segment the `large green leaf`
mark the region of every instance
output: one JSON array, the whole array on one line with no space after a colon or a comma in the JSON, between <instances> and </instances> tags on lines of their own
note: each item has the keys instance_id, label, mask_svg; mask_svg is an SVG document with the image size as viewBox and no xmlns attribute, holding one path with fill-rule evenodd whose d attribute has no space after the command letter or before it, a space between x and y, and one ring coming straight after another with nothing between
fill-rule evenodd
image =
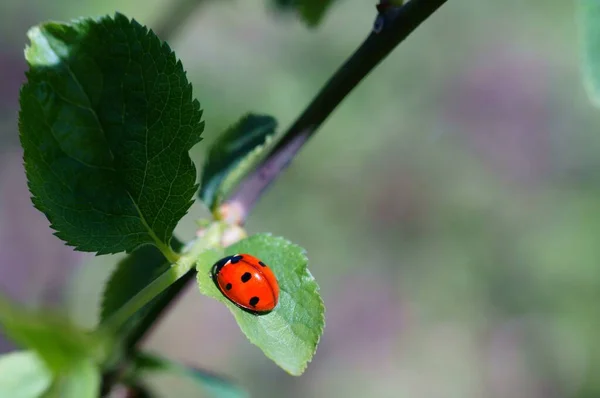
<instances>
[{"instance_id":1,"label":"large green leaf","mask_svg":"<svg viewBox=\"0 0 600 398\"><path fill-rule=\"evenodd\" d=\"M299 375L303 373L308 363L312 359L324 328L324 305L318 291L318 285L307 268L307 260L304 250L284 239L266 234L254 235L227 248L226 252L209 251L200 255L197 264L197 277L200 290L203 294L218 300L225 304L233 314L241 329L252 343L262 349L266 356L292 375ZM273 311L265 315L254 315L240 309L223 296L214 283L210 274L212 265L225 254L231 255L245 253L258 257L270 267L278 279L280 290L279 303Z\"/></svg>"},{"instance_id":2,"label":"large green leaf","mask_svg":"<svg viewBox=\"0 0 600 398\"><path fill-rule=\"evenodd\" d=\"M201 369L187 366L153 355L146 353L138 353L134 360L135 370L136 376L144 376L156 372L166 372L189 378L196 383L213 398L245 398L249 396L247 392L230 380L214 373Z\"/></svg>"},{"instance_id":3,"label":"large green leaf","mask_svg":"<svg viewBox=\"0 0 600 398\"><path fill-rule=\"evenodd\" d=\"M582 60L583 66L585 87L592 101L596 106L600 106L600 3L596 0L579 0L579 20L581 36L582 52Z\"/></svg>"},{"instance_id":4,"label":"large green leaf","mask_svg":"<svg viewBox=\"0 0 600 398\"><path fill-rule=\"evenodd\" d=\"M20 307L0 297L0 324L3 330L14 342L35 352L45 361L51 370L60 372L71 367L74 362L84 358L92 358L99 362L105 359L108 341L104 335L98 334L90 334L74 325L66 318L46 310L32 310Z\"/></svg>"},{"instance_id":5,"label":"large green leaf","mask_svg":"<svg viewBox=\"0 0 600 398\"><path fill-rule=\"evenodd\" d=\"M234 125L220 135L210 148L202 172L202 181L199 193L200 199L212 210L221 203L224 197L236 184L260 159L267 142L275 133L277 122L272 116L249 114L243 117Z\"/></svg>"},{"instance_id":6,"label":"large green leaf","mask_svg":"<svg viewBox=\"0 0 600 398\"><path fill-rule=\"evenodd\" d=\"M166 250L174 228L189 208L196 189L196 171L187 151L200 140L202 128L200 104L192 98L192 90L182 66L169 46L146 28L120 14L113 17L79 20L70 24L46 23L32 28L28 33L31 43L25 54L30 67L20 97L20 136L24 152L25 166L34 205L48 217L58 237L80 250L101 254L130 251L143 244L152 243Z\"/></svg>"},{"instance_id":7,"label":"large green leaf","mask_svg":"<svg viewBox=\"0 0 600 398\"><path fill-rule=\"evenodd\" d=\"M19 351L0 356L0 397L13 398L38 398L50 387L52 380L52 374L45 364L36 353L29 351Z\"/></svg>"}]
</instances>

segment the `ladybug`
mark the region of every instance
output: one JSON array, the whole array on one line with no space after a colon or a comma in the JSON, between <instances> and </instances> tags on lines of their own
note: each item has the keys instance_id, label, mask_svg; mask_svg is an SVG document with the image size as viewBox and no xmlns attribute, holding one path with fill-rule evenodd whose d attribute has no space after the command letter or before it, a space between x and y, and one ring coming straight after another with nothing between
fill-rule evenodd
<instances>
[{"instance_id":1,"label":"ladybug","mask_svg":"<svg viewBox=\"0 0 600 398\"><path fill-rule=\"evenodd\" d=\"M263 262L251 255L247 254L237 254L235 255L226 257L220 260L213 265L211 272L213 280L223 295L241 309L254 314L265 314L270 312L277 306L279 295L279 288L277 280L271 269Z\"/></svg>"}]
</instances>

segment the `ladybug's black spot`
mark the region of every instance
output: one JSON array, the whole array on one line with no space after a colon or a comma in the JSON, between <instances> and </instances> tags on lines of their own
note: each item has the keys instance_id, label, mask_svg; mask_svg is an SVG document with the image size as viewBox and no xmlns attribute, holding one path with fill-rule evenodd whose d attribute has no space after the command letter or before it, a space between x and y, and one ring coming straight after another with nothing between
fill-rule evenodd
<instances>
[{"instance_id":1,"label":"ladybug's black spot","mask_svg":"<svg viewBox=\"0 0 600 398\"><path fill-rule=\"evenodd\" d=\"M259 265L263 266L261 267L266 267L266 264L261 261L259 261Z\"/></svg>"},{"instance_id":2,"label":"ladybug's black spot","mask_svg":"<svg viewBox=\"0 0 600 398\"><path fill-rule=\"evenodd\" d=\"M258 304L259 300L260 300L259 297L255 296L250 299L249 304L254 307Z\"/></svg>"},{"instance_id":3,"label":"ladybug's black spot","mask_svg":"<svg viewBox=\"0 0 600 398\"><path fill-rule=\"evenodd\" d=\"M231 257L231 262L232 264L236 264L237 263L243 259L243 256L242 255L239 255Z\"/></svg>"},{"instance_id":4,"label":"ladybug's black spot","mask_svg":"<svg viewBox=\"0 0 600 398\"><path fill-rule=\"evenodd\" d=\"M226 290L230 290L232 289L232 285L231 283L227 283L225 287Z\"/></svg>"},{"instance_id":5,"label":"ladybug's black spot","mask_svg":"<svg viewBox=\"0 0 600 398\"><path fill-rule=\"evenodd\" d=\"M241 281L244 283L248 282L251 278L252 276L249 272L245 272L241 277Z\"/></svg>"}]
</instances>

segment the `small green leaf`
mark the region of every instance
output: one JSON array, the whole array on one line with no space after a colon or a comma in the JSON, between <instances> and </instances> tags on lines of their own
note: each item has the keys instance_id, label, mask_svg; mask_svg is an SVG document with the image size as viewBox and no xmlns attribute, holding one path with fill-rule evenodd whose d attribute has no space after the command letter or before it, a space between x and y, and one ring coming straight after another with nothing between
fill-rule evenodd
<instances>
[{"instance_id":1,"label":"small green leaf","mask_svg":"<svg viewBox=\"0 0 600 398\"><path fill-rule=\"evenodd\" d=\"M55 380L51 388L43 397L46 398L98 398L100 395L100 389L101 377L99 368L90 360L81 360L73 366L65 373L58 376Z\"/></svg>"},{"instance_id":2,"label":"small green leaf","mask_svg":"<svg viewBox=\"0 0 600 398\"><path fill-rule=\"evenodd\" d=\"M270 140L274 136L277 125L276 121L272 116L249 114L241 119L218 137L211 147L204 164L202 174L202 181L199 193L200 198L212 211L218 206L224 197L259 160Z\"/></svg>"},{"instance_id":3,"label":"small green leaf","mask_svg":"<svg viewBox=\"0 0 600 398\"><path fill-rule=\"evenodd\" d=\"M100 319L101 323L105 321L144 288L166 271L170 267L170 263L156 247L147 245L138 248L118 263L117 267L106 284L102 300ZM120 334L122 338L140 322L151 310L154 305L167 292L163 292L152 301L142 310L129 320ZM175 237L171 242L172 247L175 251L179 251L183 245Z\"/></svg>"},{"instance_id":4,"label":"small green leaf","mask_svg":"<svg viewBox=\"0 0 600 398\"><path fill-rule=\"evenodd\" d=\"M52 380L52 375L50 371L36 353L29 351L18 351L0 356L0 397L15 398L38 398L50 387Z\"/></svg>"},{"instance_id":5,"label":"small green leaf","mask_svg":"<svg viewBox=\"0 0 600 398\"><path fill-rule=\"evenodd\" d=\"M261 234L252 236L229 247L224 254L229 255L247 253L257 257L270 266L278 279L280 290L279 302L276 308L268 314L259 316L248 313L240 309L223 296L214 283L210 274L212 265L224 255L215 251L209 251L200 255L197 264L197 278L201 293L225 303L236 319L241 329L252 343L262 349L266 356L292 375L301 375L314 355L324 327L324 304L318 292L318 285L306 267L308 262L303 249L282 238L274 237L268 234Z\"/></svg>"},{"instance_id":6,"label":"small green leaf","mask_svg":"<svg viewBox=\"0 0 600 398\"><path fill-rule=\"evenodd\" d=\"M70 367L74 361L84 358L95 358L100 362L103 358L107 342L101 335L87 333L74 325L68 319L47 310L32 310L20 307L0 297L0 324L8 337L18 344L34 351L45 361L51 370L59 372Z\"/></svg>"},{"instance_id":7,"label":"small green leaf","mask_svg":"<svg viewBox=\"0 0 600 398\"><path fill-rule=\"evenodd\" d=\"M106 17L97 20L85 19L68 24L46 23L32 28L28 34L32 44L26 49L25 55L30 67L26 82L21 91L19 124L27 177L34 205L47 216L58 237L80 250L102 254L131 251L141 245L151 243L166 253L175 226L189 208L196 190L196 170L187 152L199 141L203 126L199 102L192 98L192 90L182 66L169 46L144 26L117 13L114 18Z\"/></svg>"},{"instance_id":8,"label":"small green leaf","mask_svg":"<svg viewBox=\"0 0 600 398\"><path fill-rule=\"evenodd\" d=\"M144 353L138 353L135 358L135 372L137 376L144 376L148 373L159 372L168 372L190 378L209 394L210 397L217 398L245 398L249 396L247 392L230 380L221 376L208 371L179 364L160 357Z\"/></svg>"},{"instance_id":9,"label":"small green leaf","mask_svg":"<svg viewBox=\"0 0 600 398\"><path fill-rule=\"evenodd\" d=\"M316 27L322 20L327 10L335 0L272 0L275 7L281 10L296 10L306 24L310 27Z\"/></svg>"}]
</instances>

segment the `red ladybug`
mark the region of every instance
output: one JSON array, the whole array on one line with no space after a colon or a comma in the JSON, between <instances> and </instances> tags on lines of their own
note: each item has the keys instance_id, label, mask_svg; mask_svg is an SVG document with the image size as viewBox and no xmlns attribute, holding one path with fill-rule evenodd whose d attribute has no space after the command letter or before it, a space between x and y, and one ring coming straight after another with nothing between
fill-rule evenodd
<instances>
[{"instance_id":1,"label":"red ladybug","mask_svg":"<svg viewBox=\"0 0 600 398\"><path fill-rule=\"evenodd\" d=\"M246 254L236 254L236 255L225 257L214 264L211 271L213 280L223 295L239 307L248 312L256 314L265 314L270 312L277 306L279 295L279 288L277 280L274 274L267 265L252 255Z\"/></svg>"}]
</instances>

